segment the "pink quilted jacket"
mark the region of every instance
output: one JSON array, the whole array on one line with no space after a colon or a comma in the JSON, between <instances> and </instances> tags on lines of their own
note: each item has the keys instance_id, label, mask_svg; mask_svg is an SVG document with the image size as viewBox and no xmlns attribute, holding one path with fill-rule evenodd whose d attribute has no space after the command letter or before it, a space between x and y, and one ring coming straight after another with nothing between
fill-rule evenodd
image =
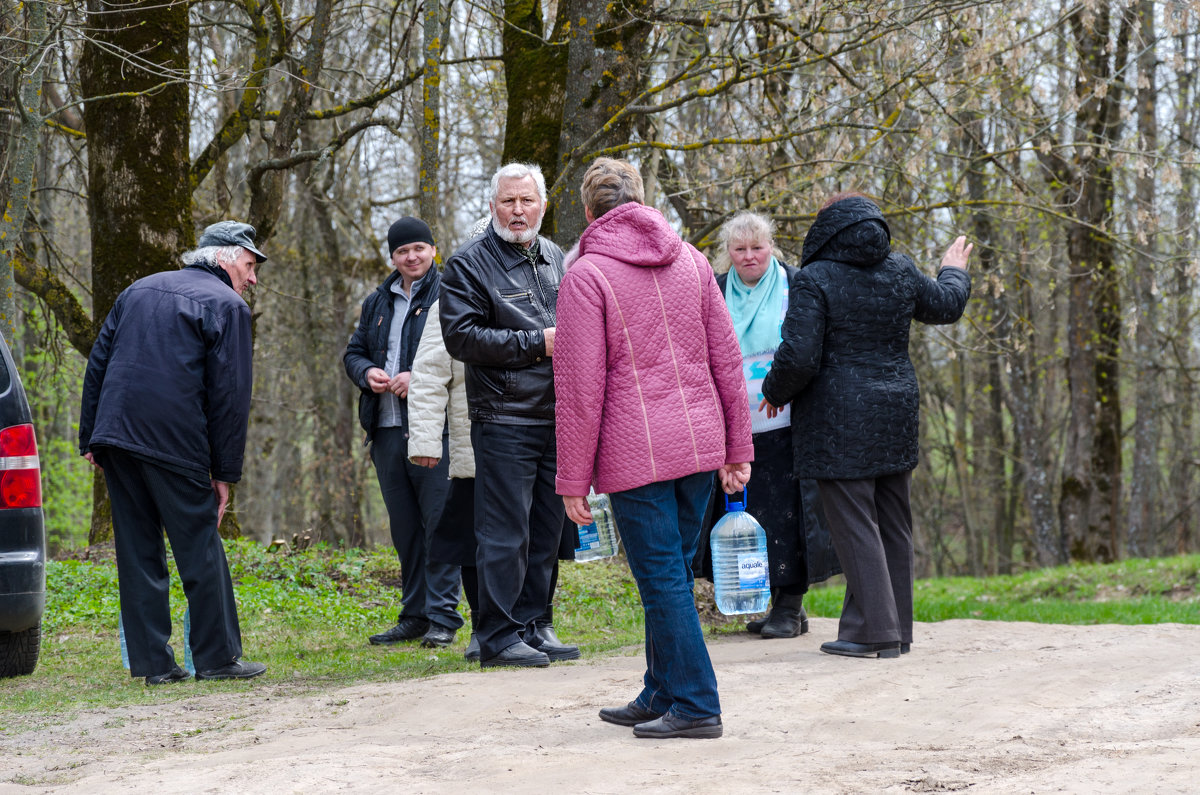
<instances>
[{"instance_id":1,"label":"pink quilted jacket","mask_svg":"<svg viewBox=\"0 0 1200 795\"><path fill-rule=\"evenodd\" d=\"M630 202L607 213L586 229L579 242L579 258L570 266L560 288L553 359L556 393L557 493L568 496L586 495L590 486L603 493L617 492L753 459L751 427L741 356L729 314L706 259L692 246L684 243L657 209Z\"/></svg>"}]
</instances>

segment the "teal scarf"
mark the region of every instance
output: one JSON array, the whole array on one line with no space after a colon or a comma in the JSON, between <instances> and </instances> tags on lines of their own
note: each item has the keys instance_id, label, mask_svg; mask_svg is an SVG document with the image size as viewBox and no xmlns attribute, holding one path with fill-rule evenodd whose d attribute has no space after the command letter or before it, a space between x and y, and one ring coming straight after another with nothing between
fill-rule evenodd
<instances>
[{"instance_id":1,"label":"teal scarf","mask_svg":"<svg viewBox=\"0 0 1200 795\"><path fill-rule=\"evenodd\" d=\"M748 288L740 278L734 267L729 270L725 290L725 296L743 357L777 349L781 342L781 327L785 310L788 286L784 267L772 256L770 266L756 285Z\"/></svg>"}]
</instances>

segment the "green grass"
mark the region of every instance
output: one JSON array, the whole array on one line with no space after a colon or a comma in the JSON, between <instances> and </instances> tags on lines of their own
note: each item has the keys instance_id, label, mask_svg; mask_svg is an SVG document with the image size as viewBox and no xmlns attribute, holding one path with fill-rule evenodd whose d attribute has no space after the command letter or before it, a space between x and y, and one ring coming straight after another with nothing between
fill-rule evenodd
<instances>
[{"instance_id":1,"label":"green grass","mask_svg":"<svg viewBox=\"0 0 1200 795\"><path fill-rule=\"evenodd\" d=\"M342 684L415 678L476 668L461 658L469 634L465 628L449 649L430 650L411 644L387 648L368 646L366 637L393 624L397 610L399 573L393 551L342 550L321 546L301 552L271 551L246 540L226 545L237 593L246 658L269 664L265 680L149 688L122 669L117 640L118 602L116 572L110 550L92 550L91 560L52 561L48 566L48 600L40 662L33 676L0 680L0 731L23 731L66 719L81 709L156 703L193 697L198 693L242 690L269 685L299 693ZM960 618L1078 624L1178 622L1200 624L1200 555L1165 559L1128 561L1108 566L1071 566L1006 577L921 580L915 586L915 618L921 622ZM634 653L643 639L642 615L636 588L622 560L562 565L554 619L560 636L582 647L586 658L622 650ZM805 601L811 615L837 617L845 590L838 580L813 589ZM712 634L740 632L746 617L722 617L711 608L710 587L701 581L697 605ZM173 574L172 602L177 657L182 662L183 595Z\"/></svg>"}]
</instances>

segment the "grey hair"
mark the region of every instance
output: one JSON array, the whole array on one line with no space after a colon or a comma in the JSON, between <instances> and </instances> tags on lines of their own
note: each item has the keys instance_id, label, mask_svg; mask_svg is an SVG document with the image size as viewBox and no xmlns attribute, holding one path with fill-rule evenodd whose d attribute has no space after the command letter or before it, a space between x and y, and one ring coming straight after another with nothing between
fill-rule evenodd
<instances>
[{"instance_id":1,"label":"grey hair","mask_svg":"<svg viewBox=\"0 0 1200 795\"><path fill-rule=\"evenodd\" d=\"M494 202L498 195L499 183L501 179L522 179L531 176L535 181L540 198L544 205L547 201L547 194L544 176L539 166L533 164L514 162L503 165L492 177L490 189L490 202Z\"/></svg>"},{"instance_id":2,"label":"grey hair","mask_svg":"<svg viewBox=\"0 0 1200 795\"><path fill-rule=\"evenodd\" d=\"M740 242L765 242L770 244L773 256L780 259L780 253L774 243L776 224L770 217L748 210L744 210L736 214L722 225L718 235L719 246L713 261L713 269L719 273L727 271L732 264L729 252L730 247Z\"/></svg>"},{"instance_id":3,"label":"grey hair","mask_svg":"<svg viewBox=\"0 0 1200 795\"><path fill-rule=\"evenodd\" d=\"M211 267L221 267L222 264L233 265L245 250L242 246L233 245L229 246L209 246L197 248L186 252L180 256L185 266L198 264L207 265Z\"/></svg>"}]
</instances>

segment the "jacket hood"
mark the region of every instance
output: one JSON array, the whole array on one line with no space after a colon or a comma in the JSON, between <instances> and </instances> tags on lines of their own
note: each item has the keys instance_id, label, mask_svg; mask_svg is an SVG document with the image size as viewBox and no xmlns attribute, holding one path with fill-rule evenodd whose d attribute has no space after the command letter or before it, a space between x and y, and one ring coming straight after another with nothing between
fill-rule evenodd
<instances>
[{"instance_id":1,"label":"jacket hood","mask_svg":"<svg viewBox=\"0 0 1200 795\"><path fill-rule=\"evenodd\" d=\"M632 265L648 267L657 267L672 264L680 254L684 242L657 209L630 201L611 210L587 227L580 239L578 247L580 256L599 254Z\"/></svg>"},{"instance_id":2,"label":"jacket hood","mask_svg":"<svg viewBox=\"0 0 1200 795\"><path fill-rule=\"evenodd\" d=\"M853 196L841 200L820 211L805 237L802 254L802 267L817 259L826 259L861 266L872 265L885 259L890 252L890 230L881 211L874 202L864 197Z\"/></svg>"}]
</instances>

